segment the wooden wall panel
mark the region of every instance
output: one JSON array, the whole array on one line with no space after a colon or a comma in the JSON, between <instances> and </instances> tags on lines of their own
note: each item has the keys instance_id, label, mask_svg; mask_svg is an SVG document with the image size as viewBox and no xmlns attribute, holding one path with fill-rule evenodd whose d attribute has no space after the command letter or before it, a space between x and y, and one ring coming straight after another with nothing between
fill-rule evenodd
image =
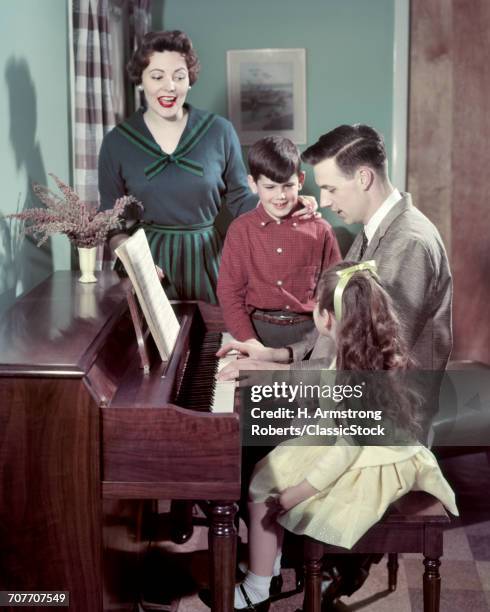
<instances>
[{"instance_id":1,"label":"wooden wall panel","mask_svg":"<svg viewBox=\"0 0 490 612\"><path fill-rule=\"evenodd\" d=\"M412 194L416 206L433 221L438 228L448 251L450 251L451 233L451 218L450 214L452 193L451 170L452 133L451 129L453 84L452 79L452 18L451 2L446 0L412 0L411 5L409 114L408 189Z\"/></svg>"},{"instance_id":2,"label":"wooden wall panel","mask_svg":"<svg viewBox=\"0 0 490 612\"><path fill-rule=\"evenodd\" d=\"M490 54L490 3L486 0L411 0L411 26L408 185L416 204L438 227L448 250L454 278L453 322L454 344L452 359L469 359L490 363L490 326L488 322L490 243L487 233L490 226L489 180L486 173L490 165L490 114L487 109L490 98L490 72L487 67Z\"/></svg>"},{"instance_id":3,"label":"wooden wall panel","mask_svg":"<svg viewBox=\"0 0 490 612\"><path fill-rule=\"evenodd\" d=\"M454 276L454 326L455 342L454 353L459 357L490 362L490 240L489 236L490 228L490 72L488 64L490 55L490 2L483 0L462 1L455 0L453 9L454 47L453 79L456 85L454 89L452 130L453 134L452 161L453 176L452 227L452 268Z\"/></svg>"}]
</instances>

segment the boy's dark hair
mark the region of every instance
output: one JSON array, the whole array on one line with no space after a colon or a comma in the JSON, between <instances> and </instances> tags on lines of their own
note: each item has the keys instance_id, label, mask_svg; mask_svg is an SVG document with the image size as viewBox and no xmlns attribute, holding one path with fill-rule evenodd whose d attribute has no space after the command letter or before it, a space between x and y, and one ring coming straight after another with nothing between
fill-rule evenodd
<instances>
[{"instance_id":1,"label":"boy's dark hair","mask_svg":"<svg viewBox=\"0 0 490 612\"><path fill-rule=\"evenodd\" d=\"M191 41L187 34L178 30L164 31L150 32L144 35L139 46L135 51L130 61L127 66L129 77L133 83L140 84L142 79L142 73L149 64L151 55L155 52L172 51L177 52L183 55L185 59L188 71L190 85L195 84L200 68L200 63Z\"/></svg>"},{"instance_id":2,"label":"boy's dark hair","mask_svg":"<svg viewBox=\"0 0 490 612\"><path fill-rule=\"evenodd\" d=\"M373 128L363 124L342 125L321 136L317 142L305 150L301 159L306 163L314 165L322 161L333 157L341 171L348 176L352 176L361 165L369 166L380 175L386 177L386 152L383 137Z\"/></svg>"},{"instance_id":3,"label":"boy's dark hair","mask_svg":"<svg viewBox=\"0 0 490 612\"><path fill-rule=\"evenodd\" d=\"M298 175L301 171L301 159L299 150L293 142L287 138L276 136L269 136L261 139L254 143L249 150L248 155L249 170L251 175L256 182L261 174L270 180L279 183L286 183L294 174Z\"/></svg>"}]
</instances>

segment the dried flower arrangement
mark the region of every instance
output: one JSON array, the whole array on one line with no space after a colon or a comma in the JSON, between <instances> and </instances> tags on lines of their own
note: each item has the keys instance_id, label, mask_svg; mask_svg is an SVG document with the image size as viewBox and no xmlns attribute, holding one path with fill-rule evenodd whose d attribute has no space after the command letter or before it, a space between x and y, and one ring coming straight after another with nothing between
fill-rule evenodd
<instances>
[{"instance_id":1,"label":"dried flower arrangement","mask_svg":"<svg viewBox=\"0 0 490 612\"><path fill-rule=\"evenodd\" d=\"M35 183L32 190L47 208L31 208L19 213L7 215L7 217L19 219L24 223L23 232L40 238L37 246L42 245L50 235L60 233L66 235L72 243L78 247L90 248L104 243L110 231L121 227L122 213L128 205L132 204L143 207L133 196L124 196L116 200L113 208L105 211L99 211L97 206L82 201L72 188L64 183L55 174L50 174L64 197L56 195L46 187Z\"/></svg>"}]
</instances>

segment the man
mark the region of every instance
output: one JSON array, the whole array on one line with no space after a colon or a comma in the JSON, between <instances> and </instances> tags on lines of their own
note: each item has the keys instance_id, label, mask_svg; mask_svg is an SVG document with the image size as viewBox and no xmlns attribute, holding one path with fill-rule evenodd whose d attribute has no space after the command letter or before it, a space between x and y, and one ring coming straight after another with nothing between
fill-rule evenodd
<instances>
[{"instance_id":1,"label":"man","mask_svg":"<svg viewBox=\"0 0 490 612\"><path fill-rule=\"evenodd\" d=\"M451 315L452 283L447 256L439 233L433 224L413 205L409 194L401 194L389 181L386 153L382 136L369 126L358 124L353 126L342 125L324 135L303 153L302 160L313 165L316 182L321 190L321 206L329 207L348 224L363 223L363 229L357 236L346 256L346 260L361 261L375 259L382 284L391 296L402 325L412 357L420 369L440 371L445 369L452 347ZM233 378L240 369L284 369L293 360L295 369L311 369L325 364L327 349L316 343L318 336L314 330L303 342L281 349L260 348L239 344L232 346L250 357L238 362L222 372L222 378ZM300 361L314 348L309 361ZM264 360L277 362L273 364L264 364Z\"/></svg>"}]
</instances>

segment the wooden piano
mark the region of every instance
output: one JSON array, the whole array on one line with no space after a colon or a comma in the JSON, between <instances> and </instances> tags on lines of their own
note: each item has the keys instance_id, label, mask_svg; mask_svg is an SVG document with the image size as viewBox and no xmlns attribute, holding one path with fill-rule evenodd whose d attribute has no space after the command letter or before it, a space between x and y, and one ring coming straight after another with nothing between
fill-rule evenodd
<instances>
[{"instance_id":1,"label":"wooden piano","mask_svg":"<svg viewBox=\"0 0 490 612\"><path fill-rule=\"evenodd\" d=\"M213 388L213 359L200 360L199 351L211 339L211 355L216 349L212 342L221 324L215 310L190 303L176 305L182 328L175 349L167 364L157 363L146 377L140 368L134 330L127 310L126 291L129 283L112 272L100 272L98 284L78 284L76 272L57 272L17 302L2 319L0 329L0 590L69 590L71 611L133 610L138 596L138 565L147 546L147 525L155 499L211 500L210 550L213 609L224 612L233 608L236 538L234 524L235 504L240 494L240 438L238 413L213 414L208 410Z\"/></svg>"}]
</instances>

